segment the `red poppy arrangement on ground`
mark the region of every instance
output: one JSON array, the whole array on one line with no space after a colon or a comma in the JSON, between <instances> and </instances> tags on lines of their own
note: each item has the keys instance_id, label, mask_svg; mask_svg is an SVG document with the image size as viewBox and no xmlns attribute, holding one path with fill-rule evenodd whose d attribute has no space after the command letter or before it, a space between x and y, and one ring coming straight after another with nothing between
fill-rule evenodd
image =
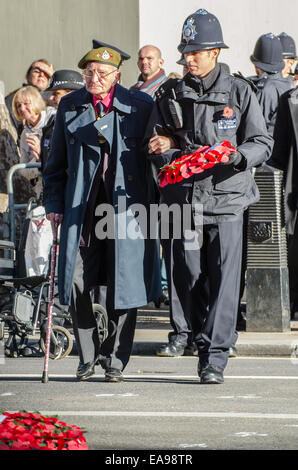
<instances>
[{"instance_id":1,"label":"red poppy arrangement on ground","mask_svg":"<svg viewBox=\"0 0 298 470\"><path fill-rule=\"evenodd\" d=\"M212 167L218 163L227 163L229 160L229 154L236 153L236 149L227 141L222 142L211 147L207 146L203 146L191 154L185 155L162 167L158 175L158 185L161 187L171 184L177 183L196 174L202 173L205 170Z\"/></svg>"},{"instance_id":2,"label":"red poppy arrangement on ground","mask_svg":"<svg viewBox=\"0 0 298 470\"><path fill-rule=\"evenodd\" d=\"M58 418L53 416L49 417L43 416L37 412L33 413L25 411L14 413L3 412L0 418L0 450L88 450L85 439L83 435L83 431L77 426L68 424L58 420Z\"/></svg>"}]
</instances>

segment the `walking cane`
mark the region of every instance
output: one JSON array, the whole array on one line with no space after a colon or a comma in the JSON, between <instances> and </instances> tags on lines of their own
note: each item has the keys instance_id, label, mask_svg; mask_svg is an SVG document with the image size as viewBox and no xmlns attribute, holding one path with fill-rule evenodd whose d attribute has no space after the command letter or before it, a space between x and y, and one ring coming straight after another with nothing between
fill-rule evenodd
<instances>
[{"instance_id":1,"label":"walking cane","mask_svg":"<svg viewBox=\"0 0 298 470\"><path fill-rule=\"evenodd\" d=\"M54 282L55 275L56 263L58 243L58 229L60 218L60 214L55 214L54 218L53 231L53 241L51 249L50 274L50 278L48 300L47 323L46 334L45 353L44 366L42 378L42 383L48 383L48 368L50 348L50 343L52 324L52 314L53 304L54 290L55 280Z\"/></svg>"}]
</instances>

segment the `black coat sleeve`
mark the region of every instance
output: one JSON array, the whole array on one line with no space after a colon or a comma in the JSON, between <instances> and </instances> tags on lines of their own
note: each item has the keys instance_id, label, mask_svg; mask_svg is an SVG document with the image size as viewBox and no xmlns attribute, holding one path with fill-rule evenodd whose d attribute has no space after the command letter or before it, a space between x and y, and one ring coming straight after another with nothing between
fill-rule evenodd
<instances>
[{"instance_id":1,"label":"black coat sleeve","mask_svg":"<svg viewBox=\"0 0 298 470\"><path fill-rule=\"evenodd\" d=\"M278 169L282 170L286 170L288 166L288 162L292 140L292 133L293 129L291 121L289 106L289 94L287 93L282 95L279 101L279 103L274 131L274 145L272 155L270 161L270 165Z\"/></svg>"}]
</instances>

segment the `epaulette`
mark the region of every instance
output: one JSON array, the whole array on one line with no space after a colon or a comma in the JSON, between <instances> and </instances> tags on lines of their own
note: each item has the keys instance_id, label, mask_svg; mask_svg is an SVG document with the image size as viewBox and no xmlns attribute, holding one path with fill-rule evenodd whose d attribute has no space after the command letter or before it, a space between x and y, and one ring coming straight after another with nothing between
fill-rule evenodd
<instances>
[{"instance_id":1,"label":"epaulette","mask_svg":"<svg viewBox=\"0 0 298 470\"><path fill-rule=\"evenodd\" d=\"M256 93L258 90L257 86L255 85L253 81L248 78L244 77L242 73L238 71L238 73L233 73L233 76L236 78L238 78L244 81L248 84L249 84L252 90Z\"/></svg>"},{"instance_id":2,"label":"epaulette","mask_svg":"<svg viewBox=\"0 0 298 470\"><path fill-rule=\"evenodd\" d=\"M170 92L174 89L179 80L180 79L174 78L170 78L159 87L155 94L155 97L157 101L159 101Z\"/></svg>"}]
</instances>

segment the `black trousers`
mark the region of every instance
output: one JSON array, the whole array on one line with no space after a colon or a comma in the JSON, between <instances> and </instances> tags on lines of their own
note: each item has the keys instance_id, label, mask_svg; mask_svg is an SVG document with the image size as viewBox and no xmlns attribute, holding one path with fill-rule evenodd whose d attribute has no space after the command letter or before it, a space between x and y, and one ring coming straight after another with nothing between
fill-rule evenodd
<instances>
[{"instance_id":1,"label":"black trousers","mask_svg":"<svg viewBox=\"0 0 298 470\"><path fill-rule=\"evenodd\" d=\"M100 240L96 238L94 228L98 219L94 217L90 233L90 242L88 247L80 247L77 255L72 290L72 298L70 308L70 312L72 316L75 339L77 344L80 362L85 363L91 362L99 358L101 364L104 369L111 367L123 370L129 361L133 344L136 321L137 309L121 310L114 310L114 265L114 240ZM93 312L92 303L94 289L98 288L98 279L103 277L100 272L104 268L107 284L105 306L108 316L108 336L104 343L100 344L95 316ZM97 203L102 202L100 194Z\"/></svg>"},{"instance_id":2,"label":"black trousers","mask_svg":"<svg viewBox=\"0 0 298 470\"><path fill-rule=\"evenodd\" d=\"M213 224L203 225L201 245L190 244L189 238L162 240L169 285L170 307L170 319L173 330L170 339L176 339L185 344L189 344L193 341L197 342L199 356L201 365L211 364L224 369L227 364L230 346L236 342L237 334L235 329L238 309L242 254L242 235L243 217L239 216L232 221Z\"/></svg>"},{"instance_id":3,"label":"black trousers","mask_svg":"<svg viewBox=\"0 0 298 470\"><path fill-rule=\"evenodd\" d=\"M293 319L294 313L298 311L298 217L296 221L293 234L287 236L288 250L288 259L289 281L290 298L291 306L291 314Z\"/></svg>"}]
</instances>

